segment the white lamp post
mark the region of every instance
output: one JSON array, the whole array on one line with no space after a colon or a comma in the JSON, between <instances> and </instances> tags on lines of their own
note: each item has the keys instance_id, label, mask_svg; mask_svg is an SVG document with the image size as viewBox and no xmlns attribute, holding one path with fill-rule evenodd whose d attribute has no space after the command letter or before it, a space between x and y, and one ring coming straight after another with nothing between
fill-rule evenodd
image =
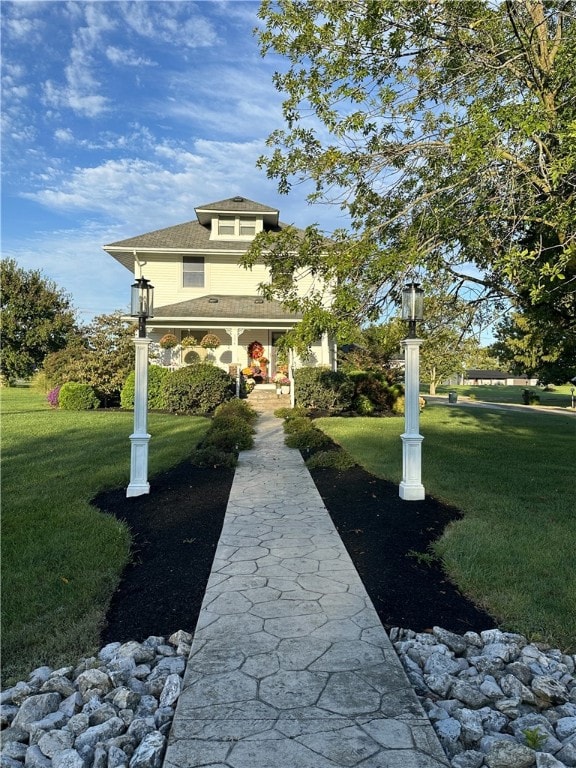
<instances>
[{"instance_id":1,"label":"white lamp post","mask_svg":"<svg viewBox=\"0 0 576 768\"><path fill-rule=\"evenodd\" d=\"M130 436L131 446L131 464L130 481L126 494L128 498L149 493L150 487L147 477L148 473L148 445L150 436L147 432L148 364L148 351L150 340L146 336L146 319L153 317L153 287L144 277L140 277L131 287L131 316L138 318L138 336L134 339L135 349L135 388L134 411L134 433Z\"/></svg>"},{"instance_id":2,"label":"white lamp post","mask_svg":"<svg viewBox=\"0 0 576 768\"><path fill-rule=\"evenodd\" d=\"M399 495L404 500L423 500L425 496L425 490L421 480L421 445L423 438L419 433L419 353L422 340L416 337L416 322L423 319L423 296L424 292L417 283L413 282L404 287L402 294L402 319L407 321L409 325L408 337L402 342L405 354L405 432L401 436L403 451L403 474L399 489Z\"/></svg>"}]
</instances>

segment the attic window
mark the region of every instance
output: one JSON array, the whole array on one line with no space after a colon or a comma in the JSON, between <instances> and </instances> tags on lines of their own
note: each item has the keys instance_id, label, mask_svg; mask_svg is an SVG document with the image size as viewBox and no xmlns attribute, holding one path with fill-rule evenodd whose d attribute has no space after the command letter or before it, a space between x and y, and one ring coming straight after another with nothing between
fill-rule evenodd
<instances>
[{"instance_id":1,"label":"attic window","mask_svg":"<svg viewBox=\"0 0 576 768\"><path fill-rule=\"evenodd\" d=\"M234 216L227 216L221 215L218 220L218 233L220 236L225 235L235 235L235 225L236 221Z\"/></svg>"},{"instance_id":2,"label":"attic window","mask_svg":"<svg viewBox=\"0 0 576 768\"><path fill-rule=\"evenodd\" d=\"M240 196L237 196L233 198L233 202L244 202L244 198Z\"/></svg>"},{"instance_id":3,"label":"attic window","mask_svg":"<svg viewBox=\"0 0 576 768\"><path fill-rule=\"evenodd\" d=\"M239 234L242 236L254 236L256 233L256 222L255 218L241 218L239 222Z\"/></svg>"},{"instance_id":4,"label":"attic window","mask_svg":"<svg viewBox=\"0 0 576 768\"><path fill-rule=\"evenodd\" d=\"M214 297L211 297L208 299L208 303L214 304L219 303L219 302L218 298Z\"/></svg>"},{"instance_id":5,"label":"attic window","mask_svg":"<svg viewBox=\"0 0 576 768\"><path fill-rule=\"evenodd\" d=\"M246 240L254 238L257 233L263 229L263 222L262 217L247 215L239 213L235 214L223 214L213 217L211 239L220 239L225 240L242 239Z\"/></svg>"}]
</instances>

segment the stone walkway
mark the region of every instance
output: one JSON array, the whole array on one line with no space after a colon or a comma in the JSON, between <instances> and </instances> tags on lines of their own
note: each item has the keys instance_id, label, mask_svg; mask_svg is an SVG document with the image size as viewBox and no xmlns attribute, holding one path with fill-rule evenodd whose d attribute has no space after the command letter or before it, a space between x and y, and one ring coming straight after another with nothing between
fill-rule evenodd
<instances>
[{"instance_id":1,"label":"stone walkway","mask_svg":"<svg viewBox=\"0 0 576 768\"><path fill-rule=\"evenodd\" d=\"M303 461L298 451L285 447L282 422L266 411L259 419L255 449L241 454L230 496L225 521L199 619L163 768L351 768L438 768L449 765L430 724L417 699Z\"/></svg>"}]
</instances>

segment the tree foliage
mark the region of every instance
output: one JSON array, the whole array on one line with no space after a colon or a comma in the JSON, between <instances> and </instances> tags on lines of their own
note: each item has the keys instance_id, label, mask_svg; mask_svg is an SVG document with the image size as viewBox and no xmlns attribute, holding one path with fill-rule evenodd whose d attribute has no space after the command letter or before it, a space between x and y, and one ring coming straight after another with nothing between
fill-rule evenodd
<instances>
[{"instance_id":1,"label":"tree foliage","mask_svg":"<svg viewBox=\"0 0 576 768\"><path fill-rule=\"evenodd\" d=\"M117 311L110 314L105 314L95 317L91 324L82 328L76 336L72 337L66 348L56 353L48 355L44 362L44 369L49 385L55 386L74 381L92 386L105 405L119 404L120 393L128 375L134 367L134 325L122 319L122 312Z\"/></svg>"},{"instance_id":2,"label":"tree foliage","mask_svg":"<svg viewBox=\"0 0 576 768\"><path fill-rule=\"evenodd\" d=\"M42 363L46 355L64 347L75 331L75 315L69 296L52 281L46 278L37 270L24 270L12 259L6 259L1 264L1 285L0 306L2 329L2 355L0 359L0 372L8 381L30 377Z\"/></svg>"},{"instance_id":3,"label":"tree foliage","mask_svg":"<svg viewBox=\"0 0 576 768\"><path fill-rule=\"evenodd\" d=\"M322 328L346 333L339 319L361 321L378 317L386 300L397 297L398 286L413 269L451 283L453 293L477 302L489 298L509 301L526 312L538 311L538 322L573 329L576 312L576 229L575 204L576 154L576 20L574 2L467 0L263 0L259 14L265 25L259 34L263 54L281 54L286 65L273 79L283 96L284 128L274 131L267 141L271 151L259 161L285 194L296 181L313 182L312 201L337 202L350 216L353 231L336 233L329 244L314 227L298 238L296 231L259 235L245 263L261 258L270 266L273 281L268 293L307 313L302 333L309 339ZM290 284L292 276L304 268L318 279L315 289L301 299ZM327 310L322 283L334 290L334 309Z\"/></svg>"},{"instance_id":4,"label":"tree foliage","mask_svg":"<svg viewBox=\"0 0 576 768\"><path fill-rule=\"evenodd\" d=\"M512 372L537 377L542 384L564 384L576 374L576 335L566 336L561 327L550 325L543 326L534 320L533 314L512 313L496 329L496 341L490 349Z\"/></svg>"}]
</instances>

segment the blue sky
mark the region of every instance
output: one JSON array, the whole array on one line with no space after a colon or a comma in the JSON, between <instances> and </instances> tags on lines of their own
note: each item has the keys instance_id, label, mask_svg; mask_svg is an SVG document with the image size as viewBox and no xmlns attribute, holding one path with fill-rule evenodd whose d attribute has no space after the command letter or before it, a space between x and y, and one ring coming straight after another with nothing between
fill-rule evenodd
<instances>
[{"instance_id":1,"label":"blue sky","mask_svg":"<svg viewBox=\"0 0 576 768\"><path fill-rule=\"evenodd\" d=\"M80 321L87 322L95 315L127 308L132 275L101 250L105 243L194 219L194 207L238 194L279 208L282 220L304 226L315 222L328 231L344 224L336 207L307 205L305 188L296 186L289 196L278 196L275 183L255 167L269 133L282 125L281 96L272 85L272 73L285 65L278 57L261 58L254 31L259 3L241 0L193 2L185 0L70 2L55 0L2 1L2 122L2 253L27 269L38 269L71 294Z\"/></svg>"}]
</instances>

